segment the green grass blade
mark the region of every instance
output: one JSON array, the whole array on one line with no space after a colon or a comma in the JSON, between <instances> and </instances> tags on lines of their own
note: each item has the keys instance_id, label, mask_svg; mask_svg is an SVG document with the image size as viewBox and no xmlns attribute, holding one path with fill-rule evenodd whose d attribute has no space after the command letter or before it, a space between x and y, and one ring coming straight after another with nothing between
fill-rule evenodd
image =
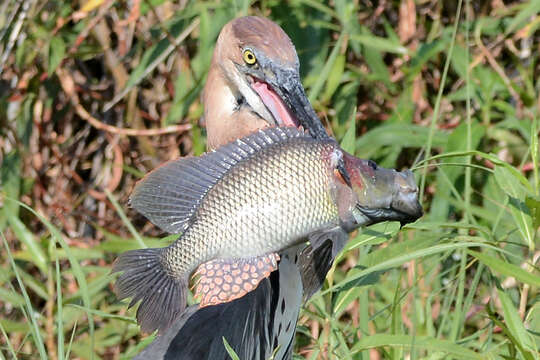
<instances>
[{"instance_id":1,"label":"green grass blade","mask_svg":"<svg viewBox=\"0 0 540 360\"><path fill-rule=\"evenodd\" d=\"M476 258L491 269L492 269L506 276L517 278L516 279L521 282L526 283L532 286L540 287L540 276L532 274L521 268L515 265L505 262L494 257L486 254L471 250L468 250L468 253Z\"/></svg>"},{"instance_id":2,"label":"green grass blade","mask_svg":"<svg viewBox=\"0 0 540 360\"><path fill-rule=\"evenodd\" d=\"M355 107L352 113L349 121L349 125L345 134L342 139L341 144L342 149L351 154L354 154L355 149L356 127L356 116L357 112Z\"/></svg>"},{"instance_id":3,"label":"green grass blade","mask_svg":"<svg viewBox=\"0 0 540 360\"><path fill-rule=\"evenodd\" d=\"M240 360L239 356L236 353L229 344L224 336L222 337L223 343L227 352L231 358L233 360Z\"/></svg>"},{"instance_id":4,"label":"green grass blade","mask_svg":"<svg viewBox=\"0 0 540 360\"><path fill-rule=\"evenodd\" d=\"M56 288L57 304L57 310L56 314L57 318L57 353L60 360L64 360L64 337L63 314L63 309L61 280L61 276L59 262L58 257L55 261Z\"/></svg>"},{"instance_id":5,"label":"green grass blade","mask_svg":"<svg viewBox=\"0 0 540 360\"><path fill-rule=\"evenodd\" d=\"M460 359L482 360L483 359L488 359L482 355L450 341L429 337L421 336L396 335L377 334L360 339L359 342L350 350L354 353L367 349L388 346L398 348L411 348L413 343L415 347L422 349L446 353L444 354L452 355Z\"/></svg>"},{"instance_id":6,"label":"green grass blade","mask_svg":"<svg viewBox=\"0 0 540 360\"><path fill-rule=\"evenodd\" d=\"M66 350L65 359L70 359L71 348L74 341L75 336L77 327L77 322L76 322L73 327L69 343Z\"/></svg>"},{"instance_id":7,"label":"green grass blade","mask_svg":"<svg viewBox=\"0 0 540 360\"><path fill-rule=\"evenodd\" d=\"M123 222L135 239L138 244L139 244L140 248L147 248L147 246L137 231L133 226L127 217L119 204L111 193L106 189L105 188L105 192L108 198L111 202L115 208L115 209Z\"/></svg>"},{"instance_id":8,"label":"green grass blade","mask_svg":"<svg viewBox=\"0 0 540 360\"><path fill-rule=\"evenodd\" d=\"M446 80L451 61L453 51L461 12L462 4L462 0L457 3L456 18L452 33L452 38L445 63L439 89L437 95L430 126L428 138L426 146L426 156L430 157L433 143L433 135L435 131L435 127L439 113L442 96L446 82ZM423 198L427 173L427 164L425 162L420 183L420 189L421 203Z\"/></svg>"},{"instance_id":9,"label":"green grass blade","mask_svg":"<svg viewBox=\"0 0 540 360\"><path fill-rule=\"evenodd\" d=\"M367 268L355 274L336 284L330 288L322 292L324 294L334 291L365 276L374 272L388 269L402 265L407 262L416 259L439 253L470 247L492 247L485 243L470 241L472 242L462 242L447 244L436 245L423 249L415 251L383 261Z\"/></svg>"},{"instance_id":10,"label":"green grass blade","mask_svg":"<svg viewBox=\"0 0 540 360\"><path fill-rule=\"evenodd\" d=\"M509 295L504 290L498 289L497 290L502 307L504 319L508 329L519 343L518 349L520 349L524 358L529 359L533 359L532 353L537 351L534 342L529 335L522 322L517 310L514 305Z\"/></svg>"},{"instance_id":11,"label":"green grass blade","mask_svg":"<svg viewBox=\"0 0 540 360\"><path fill-rule=\"evenodd\" d=\"M33 233L24 225L20 219L9 212L6 212L6 216L11 227L17 237L22 243L26 245L31 255L32 261L43 273L47 273L47 258L41 246L35 238Z\"/></svg>"},{"instance_id":12,"label":"green grass blade","mask_svg":"<svg viewBox=\"0 0 540 360\"><path fill-rule=\"evenodd\" d=\"M0 232L1 237L8 256L8 258L19 285L20 290L24 298L25 302L25 307L28 314L28 318L30 323L30 328L34 342L37 348L39 355L42 360L48 359L48 358L43 341L38 324L34 315L34 311L28 295L24 284L21 278L18 273L16 265L11 253L7 240L2 232Z\"/></svg>"},{"instance_id":13,"label":"green grass blade","mask_svg":"<svg viewBox=\"0 0 540 360\"><path fill-rule=\"evenodd\" d=\"M43 223L54 238L55 241L60 244L62 248L66 253L74 275L77 280L80 290L83 302L86 307L90 309L91 308L91 304L88 286L85 275L78 261L73 255L69 246L63 238L63 237L59 230L43 216L25 204L16 200L5 197L6 200L17 202L20 206L25 208L33 214ZM89 333L91 341L91 346L92 352L89 358L94 359L94 322L90 312L87 313L89 325Z\"/></svg>"},{"instance_id":14,"label":"green grass blade","mask_svg":"<svg viewBox=\"0 0 540 360\"><path fill-rule=\"evenodd\" d=\"M4 328L1 321L0 322L0 331L5 339L5 343L7 348L13 359L17 359L17 356L15 351L12 345L7 333ZM0 351L0 353L3 357L3 351Z\"/></svg>"},{"instance_id":15,"label":"green grass blade","mask_svg":"<svg viewBox=\"0 0 540 360\"><path fill-rule=\"evenodd\" d=\"M322 70L315 83L311 88L308 93L308 99L312 104L317 98L329 76L335 62L343 45L342 43L345 41L345 32L342 32L339 37L326 62Z\"/></svg>"}]
</instances>

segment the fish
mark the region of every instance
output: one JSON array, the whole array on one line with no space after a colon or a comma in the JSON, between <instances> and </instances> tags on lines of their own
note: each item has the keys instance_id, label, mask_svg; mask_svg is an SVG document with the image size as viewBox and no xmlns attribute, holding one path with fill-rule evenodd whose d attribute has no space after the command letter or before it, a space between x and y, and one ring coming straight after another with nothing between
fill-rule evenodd
<instances>
[{"instance_id":1,"label":"fish","mask_svg":"<svg viewBox=\"0 0 540 360\"><path fill-rule=\"evenodd\" d=\"M195 296L201 298L200 307L227 302L243 296L277 268L279 251L308 240L314 249L330 239L336 250L341 249L350 232L359 227L385 219L408 222L421 216L422 208L418 200L418 190L412 172L381 168L375 162L357 158L341 149L333 138L317 139L294 127L277 127L263 129L197 157L183 158L166 163L151 172L135 185L129 204L153 223L169 233L182 233L177 239L167 247L134 250L122 253L114 263L113 272L121 272L114 286L119 299L131 297L130 308L140 301L137 318L143 332L164 331L185 310L188 285L192 275L199 279Z\"/></svg>"}]
</instances>

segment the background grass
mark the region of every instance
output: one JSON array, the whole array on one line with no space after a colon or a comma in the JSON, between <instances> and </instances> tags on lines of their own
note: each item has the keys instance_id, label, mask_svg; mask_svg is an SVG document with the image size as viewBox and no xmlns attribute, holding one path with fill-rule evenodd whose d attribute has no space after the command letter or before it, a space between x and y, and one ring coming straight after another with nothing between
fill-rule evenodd
<instances>
[{"instance_id":1,"label":"background grass","mask_svg":"<svg viewBox=\"0 0 540 360\"><path fill-rule=\"evenodd\" d=\"M540 222L538 139L540 100L540 2L402 0L377 2L336 0L326 3L315 0L209 1L181 1L177 3L159 0L65 2L36 0L7 0L0 4L0 264L0 358L129 359L153 339L140 334L130 310L113 296L110 267L117 253L130 249L167 244L158 230L128 208L126 202L135 180L163 161L204 151L205 142L200 95L218 31L230 18L245 14L265 15L280 24L291 37L299 53L304 84L318 114L347 150L388 167L413 169L421 187L426 215L400 232L398 223L382 223L354 235L329 275L323 291L314 297L302 312L295 351L299 359L537 359L540 342L540 285L538 237Z\"/></svg>"}]
</instances>

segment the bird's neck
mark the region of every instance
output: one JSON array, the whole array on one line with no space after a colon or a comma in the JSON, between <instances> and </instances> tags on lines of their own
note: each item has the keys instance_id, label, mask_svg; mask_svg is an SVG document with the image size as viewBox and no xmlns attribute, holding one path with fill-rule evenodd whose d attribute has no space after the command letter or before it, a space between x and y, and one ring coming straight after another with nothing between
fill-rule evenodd
<instances>
[{"instance_id":1,"label":"bird's neck","mask_svg":"<svg viewBox=\"0 0 540 360\"><path fill-rule=\"evenodd\" d=\"M247 135L259 129L266 127L267 123L246 106L239 106L238 101L229 81L223 74L223 69L219 66L212 64L208 76L203 95L204 109L204 116L208 134L207 145L207 149L213 149L236 139Z\"/></svg>"}]
</instances>

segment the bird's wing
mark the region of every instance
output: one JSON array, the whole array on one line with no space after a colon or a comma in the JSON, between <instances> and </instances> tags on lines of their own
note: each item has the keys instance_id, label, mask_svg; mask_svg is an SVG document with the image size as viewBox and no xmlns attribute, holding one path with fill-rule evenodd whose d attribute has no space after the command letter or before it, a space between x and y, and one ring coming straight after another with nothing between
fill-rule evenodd
<instances>
[{"instance_id":1,"label":"bird's wing","mask_svg":"<svg viewBox=\"0 0 540 360\"><path fill-rule=\"evenodd\" d=\"M256 289L250 292L243 297L227 303L202 308L190 307L172 326L156 339L134 359L167 360L175 359L188 360L226 360L230 359L223 342L223 336L241 359L255 359L268 360L273 354L275 360L291 360L295 330L302 299L301 277L295 262L301 247L294 247L282 253L278 270L273 272L269 278L263 280Z\"/></svg>"}]
</instances>

